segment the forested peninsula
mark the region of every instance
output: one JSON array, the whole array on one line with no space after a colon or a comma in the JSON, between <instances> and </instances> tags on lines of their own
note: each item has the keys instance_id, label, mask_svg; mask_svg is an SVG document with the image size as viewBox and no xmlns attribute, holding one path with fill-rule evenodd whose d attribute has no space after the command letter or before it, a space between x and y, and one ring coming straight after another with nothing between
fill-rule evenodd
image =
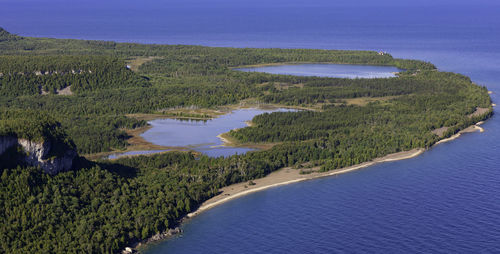
<instances>
[{"instance_id":1,"label":"forested peninsula","mask_svg":"<svg viewBox=\"0 0 500 254\"><path fill-rule=\"evenodd\" d=\"M389 154L417 149L425 149L492 115L492 108L487 89L474 83L464 75L440 71L429 62L394 58L390 55L370 51L234 48L123 43L66 39L34 38L15 35L0 28L0 225L0 253L118 253L126 247L176 227L182 218L194 211L205 201L217 195L222 187L254 180L286 167L304 174L331 171L371 161ZM242 104L274 105L305 109L294 112L278 112L260 115L253 119L251 126L223 134L235 144L261 144L267 149L228 157L213 158L190 151L175 151L147 156L134 156L114 160L94 159L96 154L124 150L130 147L131 133L148 125L139 115L158 117L211 117L189 113L186 109L218 110L222 107L237 107ZM306 77L235 71L234 67L285 63L325 63L394 66L403 70L394 78L356 79Z\"/></svg>"}]
</instances>

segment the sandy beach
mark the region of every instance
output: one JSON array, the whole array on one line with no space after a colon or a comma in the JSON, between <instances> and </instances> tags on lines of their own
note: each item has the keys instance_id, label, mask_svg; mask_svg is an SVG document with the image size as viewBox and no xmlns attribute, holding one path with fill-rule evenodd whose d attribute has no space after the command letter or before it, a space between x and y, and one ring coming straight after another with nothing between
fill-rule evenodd
<instances>
[{"instance_id":1,"label":"sandy beach","mask_svg":"<svg viewBox=\"0 0 500 254\"><path fill-rule=\"evenodd\" d=\"M262 178L251 180L252 184L249 182L244 182L231 185L220 189L220 193L216 196L204 202L198 209L184 217L183 220L189 219L205 211L229 201L243 196L249 194L275 187L299 182L318 178L339 175L368 167L379 163L395 161L407 159L415 157L426 151L422 148L416 149L390 154L383 157L377 158L371 161L336 170L325 172L314 172L306 174L300 174L301 170L288 167L278 170ZM180 232L179 230L178 232L174 234L166 233L158 239L150 238L132 245L132 248L136 250L141 248L151 242L156 242L167 238ZM320 167L308 169L311 170L319 170Z\"/></svg>"},{"instance_id":2,"label":"sandy beach","mask_svg":"<svg viewBox=\"0 0 500 254\"><path fill-rule=\"evenodd\" d=\"M416 149L390 154L370 161L340 169L333 170L326 172L318 172L320 168L318 167L305 169L312 173L300 174L302 169L298 169L289 167L283 168L271 173L265 177L246 182L239 183L221 188L219 194L205 201L194 211L186 215L181 221L187 220L194 217L199 214L212 208L242 196L271 188L319 178L338 175L362 169L379 163L395 161L413 158L423 153L426 150L423 148ZM452 136L438 141L433 145L436 145L453 140L459 137L464 133L476 132L477 131L482 132L485 130L479 125L483 124L483 120L473 125L472 125ZM172 236L174 234L165 233L158 239L150 239L134 244L132 248L137 249L150 242L155 242ZM223 142L222 146L226 146L237 145L224 133L217 136ZM251 120L246 122L249 127L251 124Z\"/></svg>"},{"instance_id":3,"label":"sandy beach","mask_svg":"<svg viewBox=\"0 0 500 254\"><path fill-rule=\"evenodd\" d=\"M470 126L467 128L463 130L462 130L448 138L443 139L435 143L435 145L437 145L443 143L448 142L452 140L456 139L459 137L464 133L469 133L478 131L480 132L484 132L484 129L479 126L485 122L481 121L474 125Z\"/></svg>"},{"instance_id":4,"label":"sandy beach","mask_svg":"<svg viewBox=\"0 0 500 254\"><path fill-rule=\"evenodd\" d=\"M219 194L204 202L193 212L188 214L183 220L191 218L205 211L229 201L246 195L271 188L313 179L343 174L362 169L379 163L395 161L407 159L415 157L424 152L424 148L415 149L391 154L370 161L340 169L333 170L326 172L318 172L320 168L318 167L305 169L312 173L300 174L302 169L298 169L289 167L283 168L271 173L265 177L246 182L239 183L221 188ZM448 138L443 139L435 143L435 145L451 141L459 137L464 133L477 132L475 131L483 132L484 130L480 125L484 122L482 121L463 129L456 134ZM217 136L224 143L220 146L235 146L237 144L223 133ZM154 240L149 239L143 242L135 244L133 248L137 248L143 244ZM252 124L250 120L245 123L249 126ZM171 235L165 237L161 237L161 239L167 238Z\"/></svg>"},{"instance_id":5,"label":"sandy beach","mask_svg":"<svg viewBox=\"0 0 500 254\"><path fill-rule=\"evenodd\" d=\"M315 172L307 174L300 174L300 169L294 169L289 167L278 170L270 174L265 177L253 180L254 185L251 185L247 182L235 184L222 188L220 194L206 201L195 211L187 215L187 218L194 217L202 212L236 198L252 193L279 186L322 177L333 176L357 170L380 163L407 159L415 157L419 155L425 151L425 149L421 148L391 154L371 161L348 167L327 172ZM443 139L434 144L436 145L450 141L459 137L464 133L476 132L477 131L482 132L485 130L480 126L483 122L481 121L467 128L448 138ZM224 142L229 142L223 137L219 136ZM319 168L313 168L312 171L317 171Z\"/></svg>"},{"instance_id":6,"label":"sandy beach","mask_svg":"<svg viewBox=\"0 0 500 254\"><path fill-rule=\"evenodd\" d=\"M253 180L254 185L249 185L248 182L240 183L232 185L222 188L220 194L206 201L195 211L187 215L188 219L199 214L204 211L231 200L248 194L279 186L317 178L337 175L353 171L384 162L394 161L412 158L422 153L425 149L413 149L413 150L395 153L363 163L344 168L321 173L317 172L306 174L300 174L300 170L287 167L274 172L265 177Z\"/></svg>"}]
</instances>

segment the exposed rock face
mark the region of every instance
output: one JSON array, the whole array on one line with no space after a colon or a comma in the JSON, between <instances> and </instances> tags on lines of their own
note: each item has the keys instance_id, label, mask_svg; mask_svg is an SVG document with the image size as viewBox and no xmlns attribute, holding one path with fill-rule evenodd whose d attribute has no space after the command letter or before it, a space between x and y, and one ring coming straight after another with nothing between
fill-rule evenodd
<instances>
[{"instance_id":1,"label":"exposed rock face","mask_svg":"<svg viewBox=\"0 0 500 254\"><path fill-rule=\"evenodd\" d=\"M54 175L60 172L66 171L70 170L73 164L73 161L77 154L74 150L67 150L63 156L58 157L48 160L41 162L35 162L33 166L40 166L46 173Z\"/></svg>"},{"instance_id":2,"label":"exposed rock face","mask_svg":"<svg viewBox=\"0 0 500 254\"><path fill-rule=\"evenodd\" d=\"M35 161L38 162L43 162L47 157L47 155L51 147L50 142L47 142L39 143L24 139L18 139L17 143L23 148L26 153L26 160L34 163Z\"/></svg>"},{"instance_id":3,"label":"exposed rock face","mask_svg":"<svg viewBox=\"0 0 500 254\"><path fill-rule=\"evenodd\" d=\"M50 174L54 174L71 169L73 161L77 154L75 150L69 150L65 152L63 156L60 156L51 158L47 158L51 148L51 142L36 142L25 139L18 139L14 137L4 136L0 138L0 155L4 152L9 148L15 145L18 145L22 147L25 153L24 161L31 166L37 166L43 169L46 173Z\"/></svg>"}]
</instances>

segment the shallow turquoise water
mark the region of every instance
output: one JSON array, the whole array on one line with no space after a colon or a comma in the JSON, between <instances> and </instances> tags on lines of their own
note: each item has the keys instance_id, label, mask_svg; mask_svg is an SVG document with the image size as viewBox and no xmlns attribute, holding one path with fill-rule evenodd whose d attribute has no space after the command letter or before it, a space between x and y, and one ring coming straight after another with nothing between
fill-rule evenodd
<instances>
[{"instance_id":1,"label":"shallow turquoise water","mask_svg":"<svg viewBox=\"0 0 500 254\"><path fill-rule=\"evenodd\" d=\"M357 65L335 64L294 64L292 65L287 65L265 66L259 67L237 68L233 70L248 72L262 72L274 74L292 75L301 76L331 77L338 78L348 78L352 79L357 78L387 78L396 77L395 73L402 71L396 67L380 66Z\"/></svg>"}]
</instances>

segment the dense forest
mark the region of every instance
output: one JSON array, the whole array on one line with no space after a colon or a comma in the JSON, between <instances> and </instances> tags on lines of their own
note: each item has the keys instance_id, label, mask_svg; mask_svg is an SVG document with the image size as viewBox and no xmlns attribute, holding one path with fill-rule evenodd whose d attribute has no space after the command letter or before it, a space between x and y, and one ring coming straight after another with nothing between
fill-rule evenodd
<instances>
[{"instance_id":1,"label":"dense forest","mask_svg":"<svg viewBox=\"0 0 500 254\"><path fill-rule=\"evenodd\" d=\"M54 156L65 149L75 149L82 155L123 149L128 146L126 130L145 126L148 122L127 117L128 114L168 112L170 108L186 108L190 107L214 109L250 100L265 104L284 105L306 109L295 112L279 112L255 116L250 127L232 131L227 135L241 143L274 143L271 149L223 158L214 158L189 152L171 152L148 156L138 156L110 161L106 160L90 161L81 156L74 160L74 170L51 176L36 168L11 163L11 157L23 152L15 149L0 155L0 252L89 253L117 253L126 246L177 225L181 219L204 201L217 194L221 187L262 177L277 169L309 163L328 171L368 161L386 154L418 148L428 148L441 139L490 116L492 105L486 89L475 84L466 76L439 71L430 63L415 60L395 59L391 55L368 51L289 49L222 48L176 45L152 45L64 39L32 38L13 35L0 28L0 136L13 136L42 141L49 140L57 145ZM234 67L249 65L301 62L385 65L403 69L395 79L351 79L307 77L236 71ZM443 127L449 127L443 136L438 136L431 131ZM478 108L490 109L482 115L473 114ZM360 105L352 104L352 100L368 101Z\"/></svg>"},{"instance_id":2,"label":"dense forest","mask_svg":"<svg viewBox=\"0 0 500 254\"><path fill-rule=\"evenodd\" d=\"M70 87L71 91L76 93L101 89L124 87L132 87L136 86L147 87L149 84L145 78L142 78L126 68L125 64L117 58L101 56L0 56L0 95L5 96L36 95L44 92L56 94L58 90Z\"/></svg>"},{"instance_id":3,"label":"dense forest","mask_svg":"<svg viewBox=\"0 0 500 254\"><path fill-rule=\"evenodd\" d=\"M146 238L171 226L177 224L178 219L194 209L201 202L217 193L218 187L264 175L260 172L262 163L249 157L234 157L230 159L218 159L203 157L196 161L193 154L176 152L148 157L144 156L131 159L122 159L112 163L91 163L84 169L61 173L53 177L42 173L36 168L16 168L3 170L0 183L0 193L2 220L0 248L5 252L20 253L38 252L49 253L60 253L77 252L98 253L115 252L128 243Z\"/></svg>"}]
</instances>

